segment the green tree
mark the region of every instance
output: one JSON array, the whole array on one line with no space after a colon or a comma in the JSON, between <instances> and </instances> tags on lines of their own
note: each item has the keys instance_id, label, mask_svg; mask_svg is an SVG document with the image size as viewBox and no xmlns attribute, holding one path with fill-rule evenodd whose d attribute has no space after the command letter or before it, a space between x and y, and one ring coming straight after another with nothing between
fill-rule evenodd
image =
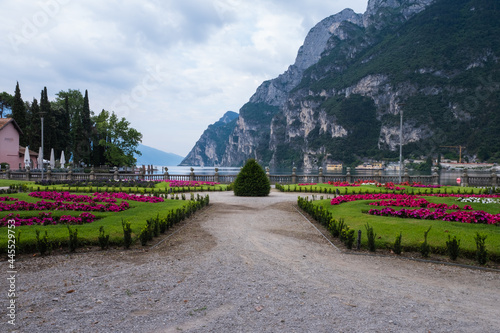
<instances>
[{"instance_id":1,"label":"green tree","mask_svg":"<svg viewBox=\"0 0 500 333\"><path fill-rule=\"evenodd\" d=\"M234 183L234 194L237 196L265 196L269 195L270 191L270 183L268 178L261 166L257 163L255 159L249 159L241 170L236 179Z\"/></svg>"},{"instance_id":2,"label":"green tree","mask_svg":"<svg viewBox=\"0 0 500 333\"><path fill-rule=\"evenodd\" d=\"M59 145L60 150L64 150L68 158L71 151L73 154L73 161L78 164L82 160L83 152L79 144L80 142L84 141L82 133L83 129L81 117L84 106L84 97L79 90L68 89L67 91L59 91L56 95L56 99L51 102L52 108L58 111L62 117L59 122L58 127L58 133L63 137L64 145Z\"/></svg>"},{"instance_id":3,"label":"green tree","mask_svg":"<svg viewBox=\"0 0 500 333\"><path fill-rule=\"evenodd\" d=\"M53 147L56 155L61 152L55 150L59 136L57 131L59 119L56 118L56 114L53 109L48 99L48 94L45 86L41 92L40 107L40 116L43 115L44 119L44 156L50 157L50 152Z\"/></svg>"},{"instance_id":4,"label":"green tree","mask_svg":"<svg viewBox=\"0 0 500 333\"><path fill-rule=\"evenodd\" d=\"M33 151L41 147L41 124L40 111L37 99L34 98L30 106L28 114L29 118L30 129L28 135L28 141L30 146Z\"/></svg>"},{"instance_id":5,"label":"green tree","mask_svg":"<svg viewBox=\"0 0 500 333\"><path fill-rule=\"evenodd\" d=\"M70 120L72 123L74 115L82 112L84 103L84 97L79 90L74 90L70 89L67 91L61 91L56 94L56 99L52 103L53 108L56 109L63 108L67 109L69 114Z\"/></svg>"},{"instance_id":6,"label":"green tree","mask_svg":"<svg viewBox=\"0 0 500 333\"><path fill-rule=\"evenodd\" d=\"M84 163L83 159L85 146L82 144L85 142L85 138L83 136L83 128L81 120L81 112L76 112L73 116L71 129L72 145L73 163L79 166L82 163Z\"/></svg>"},{"instance_id":7,"label":"green tree","mask_svg":"<svg viewBox=\"0 0 500 333\"><path fill-rule=\"evenodd\" d=\"M111 166L132 166L135 162L134 154L141 154L137 147L142 139L142 134L133 128L129 128L130 123L124 118L119 119L113 111L111 114L106 110L102 110L101 113L93 118L96 128L96 134L99 139L99 146L104 147L103 156L95 156L96 159L102 158L105 162L107 164Z\"/></svg>"},{"instance_id":8,"label":"green tree","mask_svg":"<svg viewBox=\"0 0 500 333\"><path fill-rule=\"evenodd\" d=\"M69 113L73 112L71 122L71 134L73 142L73 161L78 164L91 165L91 138L93 122L92 122L90 109L89 107L88 92L85 90L85 95L81 101L82 105L75 105L71 108L70 96L74 102L80 102L79 95L78 97L79 92L72 91L70 95L66 95L68 98Z\"/></svg>"},{"instance_id":9,"label":"green tree","mask_svg":"<svg viewBox=\"0 0 500 333\"><path fill-rule=\"evenodd\" d=\"M26 107L24 102L21 97L21 93L20 91L19 84L17 81L14 98L12 104L12 116L21 129L23 133L27 132L27 116ZM27 140L25 136L21 134L20 139L20 145L25 146L27 145Z\"/></svg>"},{"instance_id":10,"label":"green tree","mask_svg":"<svg viewBox=\"0 0 500 333\"><path fill-rule=\"evenodd\" d=\"M83 149L83 159L84 163L89 164L91 163L91 138L92 128L93 124L91 118L91 113L89 105L88 91L86 89L83 103L83 107L81 115L82 128L83 132L81 146Z\"/></svg>"},{"instance_id":11,"label":"green tree","mask_svg":"<svg viewBox=\"0 0 500 333\"><path fill-rule=\"evenodd\" d=\"M14 98L13 96L6 92L2 92L1 94L0 92L0 118L3 118L3 114L6 109L10 109L12 106Z\"/></svg>"}]
</instances>

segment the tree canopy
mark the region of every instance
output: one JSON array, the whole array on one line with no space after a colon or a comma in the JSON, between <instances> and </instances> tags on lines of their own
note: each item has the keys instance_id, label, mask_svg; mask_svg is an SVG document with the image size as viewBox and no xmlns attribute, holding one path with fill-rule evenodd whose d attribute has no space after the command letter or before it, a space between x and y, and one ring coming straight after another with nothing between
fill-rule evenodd
<instances>
[{"instance_id":1,"label":"tree canopy","mask_svg":"<svg viewBox=\"0 0 500 333\"><path fill-rule=\"evenodd\" d=\"M113 112L102 110L100 114L93 119L95 125L97 138L99 138L98 145L104 148L103 153L104 160L106 164L116 166L122 165L127 166L131 166L135 164L134 154L141 155L137 148L142 139L142 134L133 128L130 128L130 123L124 118L119 119L117 115Z\"/></svg>"},{"instance_id":2,"label":"tree canopy","mask_svg":"<svg viewBox=\"0 0 500 333\"><path fill-rule=\"evenodd\" d=\"M44 116L44 156L49 156L49 152L53 148L57 157L64 151L67 157L72 156L72 160L77 166L90 165L130 166L135 164L134 154L141 155L137 148L142 139L142 134L130 127L130 123L124 118L120 119L115 113L104 110L96 117L90 108L88 90L84 95L78 90L59 91L54 101L49 101L46 86L41 92L40 101L34 98L31 103L22 101L20 88L17 82L14 96L5 92L0 94L0 104L2 115L5 108L12 109L12 116L17 122L23 133L20 145L27 145L33 150L37 150L41 145L41 117Z\"/></svg>"}]
</instances>

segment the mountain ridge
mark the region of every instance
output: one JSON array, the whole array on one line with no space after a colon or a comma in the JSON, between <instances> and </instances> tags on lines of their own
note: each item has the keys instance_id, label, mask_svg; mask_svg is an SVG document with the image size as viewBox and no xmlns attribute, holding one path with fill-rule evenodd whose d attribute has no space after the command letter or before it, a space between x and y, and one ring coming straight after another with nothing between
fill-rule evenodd
<instances>
[{"instance_id":1,"label":"mountain ridge","mask_svg":"<svg viewBox=\"0 0 500 333\"><path fill-rule=\"evenodd\" d=\"M396 158L399 142L399 113L404 112L403 152L408 157L437 156L440 146L467 145L469 158L500 161L500 140L493 134L500 131L500 120L496 109L499 105L500 75L499 63L500 55L500 29L497 18L499 5L492 0L370 0L365 14L357 14L348 9L324 19L311 29L297 55L296 62L277 78L263 82L242 108L226 142L216 142L219 149L225 145L224 153L216 158L220 166L240 166L250 157L273 167L287 167L293 165L306 168L337 162L354 165L364 158L388 159ZM199 161L194 159L191 164L196 165ZM202 163L211 163L209 158Z\"/></svg>"},{"instance_id":2,"label":"mountain ridge","mask_svg":"<svg viewBox=\"0 0 500 333\"><path fill-rule=\"evenodd\" d=\"M183 157L179 155L165 152L161 150L148 146L142 144L138 144L138 149L143 154L140 156L135 154L135 158L137 159L136 166L147 165L170 166L178 165L183 159Z\"/></svg>"}]
</instances>

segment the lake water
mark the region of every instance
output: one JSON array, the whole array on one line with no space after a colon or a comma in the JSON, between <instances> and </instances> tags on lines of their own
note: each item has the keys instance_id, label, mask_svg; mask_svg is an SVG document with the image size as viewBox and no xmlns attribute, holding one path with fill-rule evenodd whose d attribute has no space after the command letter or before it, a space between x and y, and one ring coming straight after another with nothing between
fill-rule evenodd
<instances>
[{"instance_id":1,"label":"lake water","mask_svg":"<svg viewBox=\"0 0 500 333\"><path fill-rule=\"evenodd\" d=\"M440 170L440 177L441 185L456 185L456 179L462 176L463 171L459 170ZM188 175L191 171L189 166L168 166L168 172L172 175ZM215 173L215 167L193 167L195 174L204 175L211 175ZM222 175L237 174L241 168L237 167L219 167L219 174ZM270 170L271 174L280 175L287 175L292 173L291 169L277 169L275 170ZM468 176L486 176L490 175L490 171L468 171ZM318 169L312 170L297 170L297 175L304 175L309 174L314 175L318 175ZM353 178L357 175L375 175L375 171L352 171ZM154 166L156 170L153 172L156 174L164 174L164 166ZM382 175L399 175L398 171L383 171ZM421 173L414 171L409 171L409 175L430 175L427 173ZM324 175L338 175L343 173L336 172L336 173L324 171Z\"/></svg>"}]
</instances>

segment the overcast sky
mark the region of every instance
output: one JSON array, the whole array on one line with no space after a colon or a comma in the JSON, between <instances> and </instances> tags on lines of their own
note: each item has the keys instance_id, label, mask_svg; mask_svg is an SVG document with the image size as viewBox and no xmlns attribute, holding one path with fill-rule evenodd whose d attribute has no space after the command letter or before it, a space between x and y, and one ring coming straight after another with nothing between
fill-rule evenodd
<instances>
[{"instance_id":1,"label":"overcast sky","mask_svg":"<svg viewBox=\"0 0 500 333\"><path fill-rule=\"evenodd\" d=\"M208 125L215 122L228 110L238 112L262 82L276 77L287 69L295 60L297 52L309 30L319 21L346 8L362 14L366 9L368 0L124 0L89 0L85 1L67 0L0 0L2 19L0 26L1 59L0 64L0 91L14 92L16 81L20 84L22 97L26 102L40 97L40 92L46 85L51 101L60 90L88 90L91 110L98 114L102 109L116 112L119 117L125 117L133 127L143 134L143 144L185 157Z\"/></svg>"}]
</instances>

